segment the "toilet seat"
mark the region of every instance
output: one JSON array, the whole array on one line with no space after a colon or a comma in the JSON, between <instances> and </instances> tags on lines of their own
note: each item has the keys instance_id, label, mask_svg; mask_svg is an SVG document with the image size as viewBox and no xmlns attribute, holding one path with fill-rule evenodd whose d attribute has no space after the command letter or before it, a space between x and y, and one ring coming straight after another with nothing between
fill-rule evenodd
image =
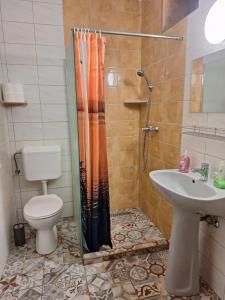
<instances>
[{"instance_id":1,"label":"toilet seat","mask_svg":"<svg viewBox=\"0 0 225 300\"><path fill-rule=\"evenodd\" d=\"M53 216L57 214L62 210L63 206L63 202L61 198L54 194L49 194L45 195L37 196L31 198L26 204L24 207L24 216L26 216L31 219L44 219Z\"/></svg>"}]
</instances>

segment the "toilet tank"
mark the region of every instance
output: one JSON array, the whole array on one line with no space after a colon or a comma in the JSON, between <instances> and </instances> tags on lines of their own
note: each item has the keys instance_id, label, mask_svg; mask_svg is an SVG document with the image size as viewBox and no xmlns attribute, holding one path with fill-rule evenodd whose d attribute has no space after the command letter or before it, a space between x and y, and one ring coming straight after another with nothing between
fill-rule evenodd
<instances>
[{"instance_id":1,"label":"toilet tank","mask_svg":"<svg viewBox=\"0 0 225 300\"><path fill-rule=\"evenodd\" d=\"M25 179L29 181L38 181L55 179L61 177L61 150L59 146L55 145L51 146L25 146L22 150L22 157L24 172Z\"/></svg>"}]
</instances>

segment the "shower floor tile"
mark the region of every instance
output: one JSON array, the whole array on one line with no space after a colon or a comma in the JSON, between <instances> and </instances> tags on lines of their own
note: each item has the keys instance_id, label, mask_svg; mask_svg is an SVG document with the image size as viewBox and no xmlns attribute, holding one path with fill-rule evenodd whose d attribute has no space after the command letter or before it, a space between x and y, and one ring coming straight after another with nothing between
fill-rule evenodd
<instances>
[{"instance_id":1,"label":"shower floor tile","mask_svg":"<svg viewBox=\"0 0 225 300\"><path fill-rule=\"evenodd\" d=\"M27 244L23 247L13 247L11 251L0 282L0 300L7 300L123 300L170 300L174 299L179 300L183 299L192 300L191 297L181 297L169 296L166 291L164 281L168 254L167 250L159 250L154 247L138 253L129 251L115 259L112 255L108 261L105 256L102 262L83 265L79 255L77 240L75 238L75 228L74 223L71 218L65 218L58 224L59 234L59 240L58 247L51 255L41 256L35 250L35 234L30 228L26 227ZM120 229L127 242L131 241L131 236L136 238L134 243L147 241L151 240L152 245L159 245L167 242L158 230L144 215L140 210L126 210L121 213L114 213L112 216L112 234L118 235ZM209 288L205 282L201 282L201 294L199 299L203 300L219 300L218 296ZM117 240L113 241L115 248L122 244ZM131 231L136 231L131 234L127 234Z\"/></svg>"},{"instance_id":2,"label":"shower floor tile","mask_svg":"<svg viewBox=\"0 0 225 300\"><path fill-rule=\"evenodd\" d=\"M84 254L84 260L85 264L92 263L94 259L96 262L100 262L104 259L110 259L111 256L125 255L128 253L133 253L138 252L143 250L152 249L160 250L168 248L168 241L154 224L150 220L143 212L141 209L134 208L132 209L128 209L116 210L111 213L111 236L113 247L112 249L108 247L103 247L102 251Z\"/></svg>"}]
</instances>

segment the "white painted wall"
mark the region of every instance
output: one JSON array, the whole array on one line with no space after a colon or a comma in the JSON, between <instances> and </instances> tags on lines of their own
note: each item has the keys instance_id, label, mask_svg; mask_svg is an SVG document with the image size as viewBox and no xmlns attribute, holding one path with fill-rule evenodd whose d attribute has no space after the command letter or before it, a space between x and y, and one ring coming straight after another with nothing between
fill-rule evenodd
<instances>
[{"instance_id":1,"label":"white painted wall","mask_svg":"<svg viewBox=\"0 0 225 300\"><path fill-rule=\"evenodd\" d=\"M15 107L7 109L7 114L10 137L10 143L11 153L18 151L25 145L56 144L62 146L63 173L61 178L49 183L49 192L59 195L64 200L64 216L69 216L73 214L70 153L66 101L64 62L65 57L64 40L62 0L43 0L39 1L31 0L0 0L2 24L0 24L0 49L2 53L4 78L7 81L24 83L25 95L28 105L23 107ZM14 186L16 205L22 220L22 208L31 197L42 193L39 182L32 183L28 182L24 179L23 172L18 176L14 176Z\"/></svg>"},{"instance_id":2,"label":"white painted wall","mask_svg":"<svg viewBox=\"0 0 225 300\"><path fill-rule=\"evenodd\" d=\"M13 190L12 174L10 152L9 137L8 132L7 119L7 115L5 107L0 104L0 239L1 243L0 250L0 276L2 272L8 256L10 245L11 221L11 217L12 212L11 210L12 206L11 202L13 197L12 189ZM0 58L0 84L3 80L3 74L2 69L1 56Z\"/></svg>"},{"instance_id":3,"label":"white painted wall","mask_svg":"<svg viewBox=\"0 0 225 300\"><path fill-rule=\"evenodd\" d=\"M205 113L189 113L190 88L190 83L191 61L194 59L216 51L225 48L225 43L218 45L210 45L206 40L204 36L204 24L205 18L209 9L216 0L200 0L200 8L188 17L188 32L187 41L185 89L183 119L183 125L193 125L211 127L225 128L225 114ZM201 224L200 237L200 249L201 275L217 293L222 299L225 299L225 220L221 218L220 221L220 228L216 229L208 226L205 224ZM188 149L191 159L191 167L200 166L201 162L209 162L210 166L210 176L212 175L214 170L218 168L218 162L221 160L225 160L225 142L184 135L182 137L182 151Z\"/></svg>"}]
</instances>

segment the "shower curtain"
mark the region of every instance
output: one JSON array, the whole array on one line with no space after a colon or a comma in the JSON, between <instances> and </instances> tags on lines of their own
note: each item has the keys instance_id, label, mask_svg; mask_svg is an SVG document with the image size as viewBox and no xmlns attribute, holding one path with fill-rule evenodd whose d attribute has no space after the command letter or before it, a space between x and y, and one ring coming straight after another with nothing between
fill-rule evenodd
<instances>
[{"instance_id":1,"label":"shower curtain","mask_svg":"<svg viewBox=\"0 0 225 300\"><path fill-rule=\"evenodd\" d=\"M103 244L112 247L110 229L109 191L106 143L105 114L104 93L104 67L105 39L96 33L80 32L75 32L74 40L76 89L77 99L78 121L79 144L80 166L81 190L82 224L83 234L87 248L90 252L98 251Z\"/></svg>"}]
</instances>

